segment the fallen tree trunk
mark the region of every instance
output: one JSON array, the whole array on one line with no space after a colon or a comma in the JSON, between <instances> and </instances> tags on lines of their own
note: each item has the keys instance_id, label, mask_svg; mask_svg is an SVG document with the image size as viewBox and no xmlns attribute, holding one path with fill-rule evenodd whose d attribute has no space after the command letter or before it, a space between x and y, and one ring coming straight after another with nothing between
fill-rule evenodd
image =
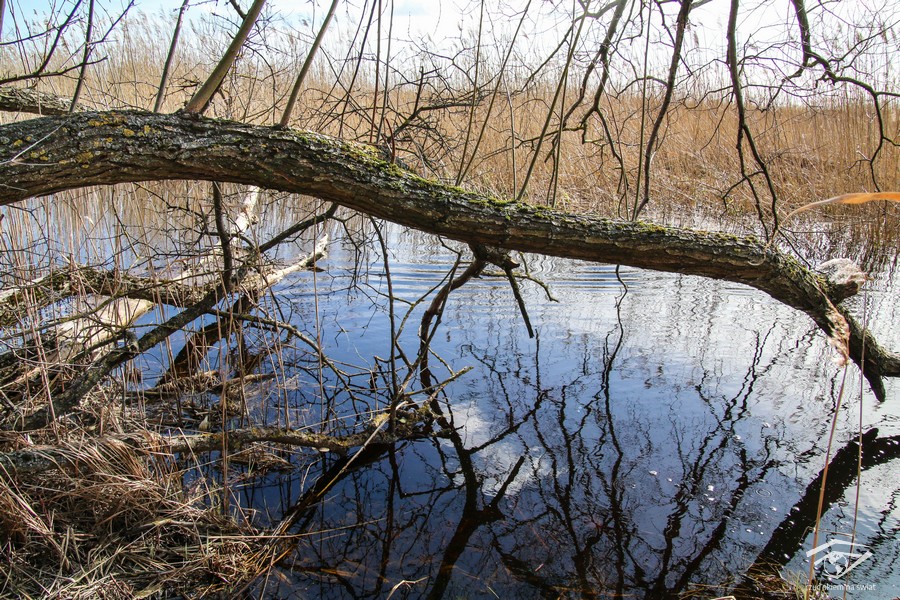
<instances>
[{"instance_id":1,"label":"fallen tree trunk","mask_svg":"<svg viewBox=\"0 0 900 600\"><path fill-rule=\"evenodd\" d=\"M43 118L0 126L0 205L89 185L172 179L226 181L315 196L396 223L473 244L734 281L762 290L781 302L808 314L830 338L845 342L850 356L860 363L877 396L884 398L881 376L900 376L900 356L881 348L869 334L836 304L856 289L833 286L793 258L767 246L755 238L663 227L639 222L623 222L570 214L494 198L427 180L381 159L377 149L317 134L181 115L160 115L126 110Z\"/></svg>"},{"instance_id":2,"label":"fallen tree trunk","mask_svg":"<svg viewBox=\"0 0 900 600\"><path fill-rule=\"evenodd\" d=\"M153 302L160 302L178 307L188 306L198 301L212 288L212 284L192 285L181 280L169 280L145 277L138 277L110 269L99 269L95 267L72 265L21 285L0 290L0 326L11 326L20 320L25 307L38 310L65 298L88 291L95 294L111 297L122 297Z\"/></svg>"},{"instance_id":3,"label":"fallen tree trunk","mask_svg":"<svg viewBox=\"0 0 900 600\"><path fill-rule=\"evenodd\" d=\"M42 92L33 89L3 86L0 89L0 110L12 112L20 112L44 115L63 115L69 113L71 104L69 100L53 94Z\"/></svg>"},{"instance_id":4,"label":"fallen tree trunk","mask_svg":"<svg viewBox=\"0 0 900 600\"><path fill-rule=\"evenodd\" d=\"M201 299L167 321L157 326L125 348L115 348L108 352L83 370L62 393L55 394L49 405L27 416L16 425L28 430L45 426L54 415L59 416L72 410L80 401L82 397L96 385L117 366L148 350L195 319L213 309L216 303L227 294L221 283L205 287L206 292ZM255 294L275 284L286 276L299 270L309 268L325 255L324 243L314 249L312 254L291 265L277 270L272 269L240 276L235 289L246 294ZM151 303L144 300L128 300L128 302L139 302L149 310Z\"/></svg>"},{"instance_id":5,"label":"fallen tree trunk","mask_svg":"<svg viewBox=\"0 0 900 600\"><path fill-rule=\"evenodd\" d=\"M84 309L59 321L46 331L27 334L22 344L0 354L0 394L6 400L8 408L14 408L12 401L18 401L31 395L29 389L43 389L48 392L69 377L77 375L86 362L97 352L113 344L129 330L137 319L151 310L154 304L146 300L93 296L83 301ZM44 379L49 368L57 374L49 380Z\"/></svg>"}]
</instances>

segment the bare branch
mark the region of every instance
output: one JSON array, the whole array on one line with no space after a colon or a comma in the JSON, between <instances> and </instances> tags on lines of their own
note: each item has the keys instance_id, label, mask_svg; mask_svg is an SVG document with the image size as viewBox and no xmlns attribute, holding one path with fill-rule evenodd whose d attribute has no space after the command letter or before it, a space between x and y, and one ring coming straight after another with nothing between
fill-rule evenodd
<instances>
[{"instance_id":1,"label":"bare branch","mask_svg":"<svg viewBox=\"0 0 900 600\"><path fill-rule=\"evenodd\" d=\"M183 111L189 114L201 114L205 112L212 98L220 86L237 58L241 48L248 37L260 14L266 0L255 0L244 19L242 24L222 58L207 80L184 107Z\"/></svg>"},{"instance_id":2,"label":"bare branch","mask_svg":"<svg viewBox=\"0 0 900 600\"><path fill-rule=\"evenodd\" d=\"M281 118L280 123L281 127L287 127L301 88L309 70L339 3L339 0L333 0L329 10L321 27L309 51L294 85L287 105Z\"/></svg>"},{"instance_id":3,"label":"bare branch","mask_svg":"<svg viewBox=\"0 0 900 600\"><path fill-rule=\"evenodd\" d=\"M22 162L11 143L0 147L0 203L6 204L30 197L83 186L153 179L185 179L230 181L316 196L393 222L464 241L502 248L692 274L735 281L763 290L782 302L809 314L828 335L840 339L847 334L847 315L836 308L827 292L828 284L788 256L771 249L757 239L613 221L568 214L497 199L427 181L381 159L377 150L319 135L251 126L223 121L122 111L44 118L0 127L0 138L44 140L29 151L36 162ZM900 374L893 359L881 363L866 349L866 377L894 376ZM850 339L851 357L860 361L859 345ZM241 170L231 169L232 164L245 165ZM851 325L849 335L859 335ZM136 135L120 135L125 130Z\"/></svg>"},{"instance_id":4,"label":"bare branch","mask_svg":"<svg viewBox=\"0 0 900 600\"><path fill-rule=\"evenodd\" d=\"M179 38L184 16L189 5L190 0L183 0L177 16L176 23L169 49L164 66L154 107L153 112L160 112L165 95L172 63L173 62Z\"/></svg>"}]
</instances>

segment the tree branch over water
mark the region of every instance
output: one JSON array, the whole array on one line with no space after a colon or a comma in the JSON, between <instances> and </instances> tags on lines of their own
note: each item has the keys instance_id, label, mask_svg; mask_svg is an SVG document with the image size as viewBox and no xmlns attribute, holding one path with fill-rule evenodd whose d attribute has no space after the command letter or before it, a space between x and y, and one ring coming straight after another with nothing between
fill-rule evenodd
<instances>
[{"instance_id":1,"label":"tree branch over water","mask_svg":"<svg viewBox=\"0 0 900 600\"><path fill-rule=\"evenodd\" d=\"M88 186L155 180L195 180L224 181L313 196L395 223L472 244L735 281L762 290L781 302L808 314L830 338L848 346L850 356L858 363L865 358L864 371L878 397L884 398L881 376L900 376L900 356L883 348L837 303L856 292L856 286L837 287L790 256L770 248L756 238L665 227L638 222L623 222L567 213L496 198L427 180L384 160L375 148L318 134L182 115L161 115L125 110L36 119L0 126L0 204L6 205L32 197Z\"/></svg>"}]
</instances>

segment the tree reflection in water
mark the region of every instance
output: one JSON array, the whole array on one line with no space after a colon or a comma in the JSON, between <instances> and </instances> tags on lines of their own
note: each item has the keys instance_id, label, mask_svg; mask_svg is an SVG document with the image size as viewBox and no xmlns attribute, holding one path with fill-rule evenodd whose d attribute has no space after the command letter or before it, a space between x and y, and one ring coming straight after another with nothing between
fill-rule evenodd
<instances>
[{"instance_id":1,"label":"tree reflection in water","mask_svg":"<svg viewBox=\"0 0 900 600\"><path fill-rule=\"evenodd\" d=\"M256 596L344 598L573 597L678 597L693 585L710 585L701 597L737 583L750 565L786 564L807 542L810 496L815 490L835 388L835 367L821 359L828 352L822 339L794 345L813 326L786 310L715 282L689 282L670 276L658 291L653 276L605 270L602 294L593 289L592 307L566 300L552 307L536 295L529 298L538 337L531 342L518 330L517 311L506 288L487 279L452 295L435 347L442 355L460 357L478 366L471 375L447 388L447 396L436 404L442 437L369 450L344 471L344 459L320 458L318 481L301 492L296 481L287 495L297 499L289 517L297 546L276 571L254 588ZM900 455L899 437L869 432L864 468L886 463ZM854 482L855 468L847 468L856 447L850 442L832 461L830 503ZM897 535L897 520L889 511L882 514L886 536ZM885 551L880 569L899 560ZM404 267L391 265L397 278Z\"/></svg>"}]
</instances>

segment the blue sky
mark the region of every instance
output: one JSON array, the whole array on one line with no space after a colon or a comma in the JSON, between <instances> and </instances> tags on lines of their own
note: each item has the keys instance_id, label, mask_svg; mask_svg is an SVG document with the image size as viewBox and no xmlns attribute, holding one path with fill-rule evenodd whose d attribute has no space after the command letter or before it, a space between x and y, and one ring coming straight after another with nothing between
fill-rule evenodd
<instances>
[{"instance_id":1,"label":"blue sky","mask_svg":"<svg viewBox=\"0 0 900 600\"><path fill-rule=\"evenodd\" d=\"M404 39L424 43L439 52L448 49L462 31L477 31L478 18L477 1L467 0L383 0L384 7L394 6L393 51L399 51ZM798 34L790 0L743 0L739 27L739 43L747 46L749 52L767 48L773 40L781 41L787 30L796 38ZM852 22L865 23L883 18L888 21L899 18L895 0L843 0L825 5L808 3L811 11L840 13L825 26L816 27L814 33L818 43L827 43L829 36L850 36L853 28L841 34L833 33L833 25L839 26ZM531 30L524 36L525 51L554 46L569 15L564 1L532 0L533 20L526 28ZM721 55L730 0L702 1L692 13L690 36L701 47ZM331 2L327 0L314 0L268 0L269 11L290 17L309 35L314 35ZM524 7L528 0L488 0L493 20L486 28L487 40L511 32L517 20L514 13ZM77 0L7 0L7 14L4 19L7 40L11 23L10 10L30 19L48 14L54 6L58 12L70 10ZM365 0L341 0L334 28L355 29L356 20L360 18ZM227 0L192 0L189 19L211 12L233 17L234 13ZM175 14L183 0L136 0L135 8L149 15ZM103 13L118 14L128 0L96 0ZM251 0L237 0L244 6L249 6ZM667 58L667 48L660 48L663 58ZM595 0L594 6L602 5L604 0ZM512 7L501 11L498 6Z\"/></svg>"},{"instance_id":2,"label":"blue sky","mask_svg":"<svg viewBox=\"0 0 900 600\"><path fill-rule=\"evenodd\" d=\"M477 15L466 14L457 4L463 4L467 0L394 0L394 30L398 37L430 38L437 42L449 35L459 35L458 23L462 20L471 24ZM4 28L9 31L11 10L29 20L44 18L55 10L57 14L71 10L77 0L7 0L7 13L4 19ZM267 9L274 13L308 23L310 18L315 15L316 24L322 20L330 5L330 0L316 0L314 9L312 0L268 0ZM134 8L148 15L158 15L168 12L174 15L180 7L183 0L136 0ZM192 0L188 18L211 12L226 15L234 14L227 0ZM364 0L342 0L337 13L337 22L346 21L348 13L355 20L360 14ZM119 15L128 0L96 0L102 14ZM249 6L251 0L238 0L243 7ZM390 6L389 0L384 0L384 7Z\"/></svg>"},{"instance_id":3,"label":"blue sky","mask_svg":"<svg viewBox=\"0 0 900 600\"><path fill-rule=\"evenodd\" d=\"M459 18L460 10L453 1L441 0L395 0L394 5L395 17L428 26L437 26L439 21ZM58 10L73 6L76 0L7 0L7 4L27 15L40 14L48 14L54 6ZM270 0L266 3L272 10L285 14L311 15L313 11L312 0ZM177 11L183 0L136 0L135 7L149 14L154 14L162 10ZM227 0L191 0L192 11L230 10ZM114 11L126 5L128 0L98 0L99 5ZM331 2L327 0L316 0L316 13L324 15ZM344 7L359 8L362 3L360 0L345 0L340 4ZM249 0L238 0L243 7L249 6Z\"/></svg>"}]
</instances>

